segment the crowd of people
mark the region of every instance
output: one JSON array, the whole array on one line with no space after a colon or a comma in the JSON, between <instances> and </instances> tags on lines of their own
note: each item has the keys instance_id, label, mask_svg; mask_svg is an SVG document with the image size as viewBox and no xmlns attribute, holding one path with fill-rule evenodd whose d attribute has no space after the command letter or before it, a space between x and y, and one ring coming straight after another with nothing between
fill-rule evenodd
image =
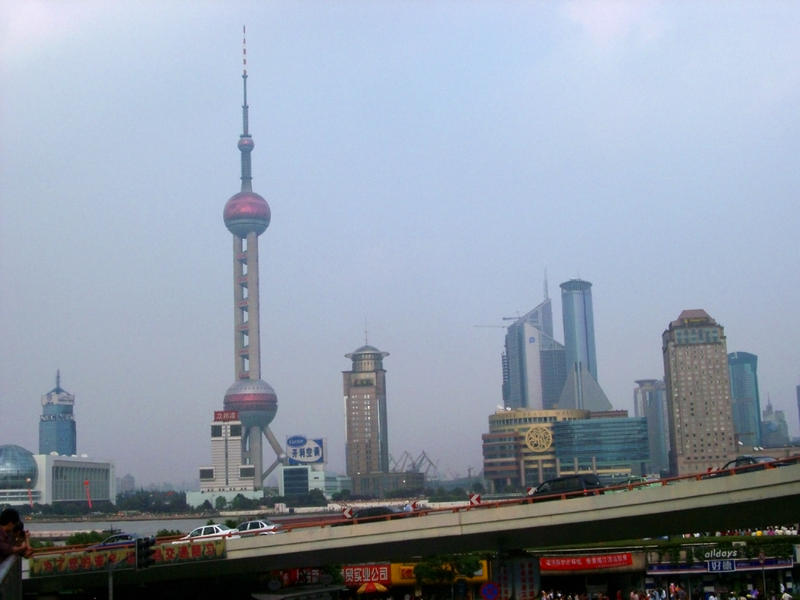
<instances>
[{"instance_id":1,"label":"crowd of people","mask_svg":"<svg viewBox=\"0 0 800 600\"><path fill-rule=\"evenodd\" d=\"M0 514L0 561L4 560L10 556L15 554L27 558L33 554L33 550L31 546L29 534L24 528L24 524L21 519L17 510L10 508L6 508Z\"/></svg>"}]
</instances>

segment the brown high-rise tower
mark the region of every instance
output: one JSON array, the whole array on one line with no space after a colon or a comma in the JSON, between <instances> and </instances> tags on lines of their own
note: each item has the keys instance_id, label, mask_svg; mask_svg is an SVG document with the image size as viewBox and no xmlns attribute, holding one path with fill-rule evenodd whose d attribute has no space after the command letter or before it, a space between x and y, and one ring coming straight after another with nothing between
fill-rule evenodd
<instances>
[{"instance_id":1,"label":"brown high-rise tower","mask_svg":"<svg viewBox=\"0 0 800 600\"><path fill-rule=\"evenodd\" d=\"M352 370L343 372L343 385L346 425L346 474L353 479L355 491L360 489L358 479L381 473L388 473L389 469L386 393L386 374L381 361L389 354L369 345L364 345L345 357L352 359Z\"/></svg>"},{"instance_id":2,"label":"brown high-rise tower","mask_svg":"<svg viewBox=\"0 0 800 600\"><path fill-rule=\"evenodd\" d=\"M705 471L711 468L718 468L734 457L736 453L726 343L723 328L702 309L683 311L676 320L671 322L662 337L662 345L668 406L670 445L669 458L671 474L678 475Z\"/></svg>"}]
</instances>

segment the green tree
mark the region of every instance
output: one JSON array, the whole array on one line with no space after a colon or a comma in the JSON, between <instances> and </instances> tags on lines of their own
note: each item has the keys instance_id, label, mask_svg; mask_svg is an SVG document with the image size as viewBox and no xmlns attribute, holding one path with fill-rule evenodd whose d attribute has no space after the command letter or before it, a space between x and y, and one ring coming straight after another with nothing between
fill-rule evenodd
<instances>
[{"instance_id":1,"label":"green tree","mask_svg":"<svg viewBox=\"0 0 800 600\"><path fill-rule=\"evenodd\" d=\"M418 584L429 583L445 583L452 584L457 577L471 577L480 567L480 557L472 554L453 554L449 555L439 555L425 558L414 567L414 574Z\"/></svg>"},{"instance_id":2,"label":"green tree","mask_svg":"<svg viewBox=\"0 0 800 600\"><path fill-rule=\"evenodd\" d=\"M226 508L227 504L227 500L222 496L218 496L215 500L215 508L218 510L223 510Z\"/></svg>"}]
</instances>

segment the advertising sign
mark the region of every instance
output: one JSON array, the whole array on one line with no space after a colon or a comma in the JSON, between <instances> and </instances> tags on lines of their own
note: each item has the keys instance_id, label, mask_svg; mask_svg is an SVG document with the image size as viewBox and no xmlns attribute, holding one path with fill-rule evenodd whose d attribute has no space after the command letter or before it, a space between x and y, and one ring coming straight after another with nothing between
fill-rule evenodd
<instances>
[{"instance_id":1,"label":"advertising sign","mask_svg":"<svg viewBox=\"0 0 800 600\"><path fill-rule=\"evenodd\" d=\"M381 563L377 564L369 564L346 566L342 569L345 586L356 586L365 583L379 583L383 585L391 585L391 569L389 563Z\"/></svg>"},{"instance_id":2,"label":"advertising sign","mask_svg":"<svg viewBox=\"0 0 800 600\"><path fill-rule=\"evenodd\" d=\"M221 422L238 421L239 419L238 411L232 410L224 410L220 411L214 411L214 422Z\"/></svg>"},{"instance_id":3,"label":"advertising sign","mask_svg":"<svg viewBox=\"0 0 800 600\"><path fill-rule=\"evenodd\" d=\"M113 568L135 568L136 560L135 548L131 547L111 550L83 552L49 553L32 557L29 561L31 577L51 576L60 574L102 570L107 570L110 565L120 565ZM175 544L168 543L155 545L154 552L155 565L220 558L225 556L225 540L219 539L193 543Z\"/></svg>"},{"instance_id":4,"label":"advertising sign","mask_svg":"<svg viewBox=\"0 0 800 600\"><path fill-rule=\"evenodd\" d=\"M592 570L630 566L633 564L633 557L631 553L627 552L585 556L567 556L545 557L540 557L540 569L542 572L549 571L565 571Z\"/></svg>"},{"instance_id":5,"label":"advertising sign","mask_svg":"<svg viewBox=\"0 0 800 600\"><path fill-rule=\"evenodd\" d=\"M324 438L309 439L301 435L295 435L288 438L286 444L286 452L288 459L288 464L295 465L323 464L326 462L324 448Z\"/></svg>"},{"instance_id":6,"label":"advertising sign","mask_svg":"<svg viewBox=\"0 0 800 600\"><path fill-rule=\"evenodd\" d=\"M393 585L414 585L417 583L414 569L418 563L391 563L391 581ZM470 577L465 577L459 573L458 579L462 579L469 583L483 583L488 581L488 561L481 559L479 569L473 573Z\"/></svg>"}]
</instances>

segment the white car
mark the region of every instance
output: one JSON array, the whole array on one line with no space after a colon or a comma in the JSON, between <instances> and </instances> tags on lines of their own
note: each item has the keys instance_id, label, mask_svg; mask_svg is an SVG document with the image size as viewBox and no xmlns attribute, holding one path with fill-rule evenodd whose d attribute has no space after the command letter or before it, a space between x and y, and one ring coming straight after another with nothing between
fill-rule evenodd
<instances>
[{"instance_id":1,"label":"white car","mask_svg":"<svg viewBox=\"0 0 800 600\"><path fill-rule=\"evenodd\" d=\"M223 524L211 524L198 527L194 529L187 535L172 542L173 544L222 538L240 538L238 529L232 529Z\"/></svg>"},{"instance_id":2,"label":"white car","mask_svg":"<svg viewBox=\"0 0 800 600\"><path fill-rule=\"evenodd\" d=\"M272 521L266 520L252 520L240 524L237 529L241 537L257 535L268 535L277 533L278 529L278 525Z\"/></svg>"}]
</instances>

